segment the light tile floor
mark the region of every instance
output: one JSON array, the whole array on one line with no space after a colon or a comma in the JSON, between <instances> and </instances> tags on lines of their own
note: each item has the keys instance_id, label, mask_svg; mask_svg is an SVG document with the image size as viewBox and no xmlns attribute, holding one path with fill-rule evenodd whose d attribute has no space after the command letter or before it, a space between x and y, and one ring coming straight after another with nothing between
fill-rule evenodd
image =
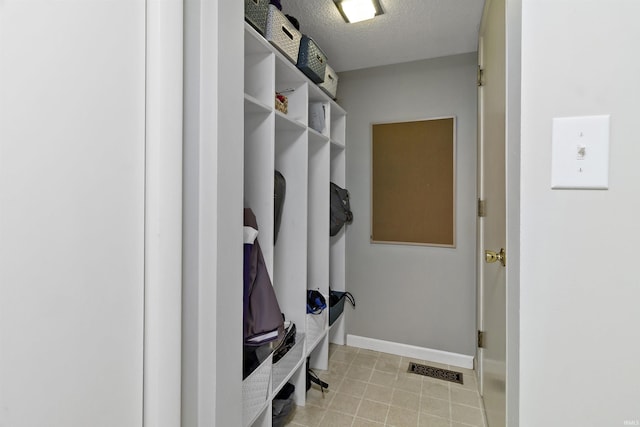
<instances>
[{"instance_id":1,"label":"light tile floor","mask_svg":"<svg viewBox=\"0 0 640 427\"><path fill-rule=\"evenodd\" d=\"M297 406L288 426L309 427L363 427L367 426L424 427L484 427L484 415L475 377L474 371L383 353L332 344L330 348L329 371L314 370L322 379L329 383L329 390L323 394L315 384L307 393L306 407ZM407 372L410 361L463 372L464 386Z\"/></svg>"}]
</instances>

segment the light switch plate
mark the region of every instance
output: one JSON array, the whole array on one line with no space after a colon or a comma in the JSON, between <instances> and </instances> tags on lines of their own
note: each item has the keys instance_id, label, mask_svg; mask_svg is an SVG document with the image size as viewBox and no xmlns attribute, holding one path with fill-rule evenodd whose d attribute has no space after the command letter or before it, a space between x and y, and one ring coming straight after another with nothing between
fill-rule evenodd
<instances>
[{"instance_id":1,"label":"light switch plate","mask_svg":"<svg viewBox=\"0 0 640 427\"><path fill-rule=\"evenodd\" d=\"M594 116L553 118L552 149L552 174L551 185L552 189L608 189L610 117L609 115Z\"/></svg>"}]
</instances>

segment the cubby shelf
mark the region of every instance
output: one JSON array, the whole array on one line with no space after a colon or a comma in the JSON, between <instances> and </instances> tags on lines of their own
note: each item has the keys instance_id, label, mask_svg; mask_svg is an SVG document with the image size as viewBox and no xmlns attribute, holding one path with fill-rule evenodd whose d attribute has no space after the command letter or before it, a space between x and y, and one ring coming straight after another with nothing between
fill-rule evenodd
<instances>
[{"instance_id":1,"label":"cubby shelf","mask_svg":"<svg viewBox=\"0 0 640 427\"><path fill-rule=\"evenodd\" d=\"M310 128L308 129L309 133L309 137L310 143L325 143L330 140L329 139L328 137L313 129Z\"/></svg>"},{"instance_id":2,"label":"cubby shelf","mask_svg":"<svg viewBox=\"0 0 640 427\"><path fill-rule=\"evenodd\" d=\"M343 187L345 183L345 150L346 112L249 25L245 23L245 50L244 193L245 207L251 208L256 215L259 231L258 238L280 307L287 319L295 323L298 331L296 346L276 364L271 363L271 357L243 382L243 425L264 427L271 426L271 400L287 381L294 383L296 405L304 405L306 396L306 358L310 357L310 365L318 369L327 369L329 340L344 343L343 315L329 329L327 309L319 315L306 314L307 289L318 289L328 301L329 289L345 290L344 247L344 231L336 237L329 237L329 182L334 181ZM274 170L281 172L286 180L286 194L279 231L274 242ZM281 92L288 98L287 114L275 109L275 92ZM309 126L321 113L325 119Z\"/></svg>"},{"instance_id":3,"label":"cubby shelf","mask_svg":"<svg viewBox=\"0 0 640 427\"><path fill-rule=\"evenodd\" d=\"M256 98L248 94L245 94L245 114L267 114L271 112L272 108L263 103Z\"/></svg>"},{"instance_id":4,"label":"cubby shelf","mask_svg":"<svg viewBox=\"0 0 640 427\"><path fill-rule=\"evenodd\" d=\"M291 118L285 114L279 111L275 111L276 115L276 131L303 131L307 130L307 125L297 120Z\"/></svg>"}]
</instances>

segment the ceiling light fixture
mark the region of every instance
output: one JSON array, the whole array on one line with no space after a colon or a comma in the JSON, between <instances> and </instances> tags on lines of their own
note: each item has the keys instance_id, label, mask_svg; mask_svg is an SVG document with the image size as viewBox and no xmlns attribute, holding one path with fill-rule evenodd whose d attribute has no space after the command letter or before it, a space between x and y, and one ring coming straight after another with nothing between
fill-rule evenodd
<instances>
[{"instance_id":1,"label":"ceiling light fixture","mask_svg":"<svg viewBox=\"0 0 640 427\"><path fill-rule=\"evenodd\" d=\"M338 9L346 22L349 23L353 23L371 19L378 15L381 15L383 12L378 0L338 0L335 4L337 5Z\"/></svg>"}]
</instances>

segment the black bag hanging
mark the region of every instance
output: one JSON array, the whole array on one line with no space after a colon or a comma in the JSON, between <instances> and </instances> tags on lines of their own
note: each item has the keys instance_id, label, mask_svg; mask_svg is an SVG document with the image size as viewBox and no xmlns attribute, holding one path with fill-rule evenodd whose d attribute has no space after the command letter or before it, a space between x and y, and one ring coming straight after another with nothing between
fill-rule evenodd
<instances>
[{"instance_id":1,"label":"black bag hanging","mask_svg":"<svg viewBox=\"0 0 640 427\"><path fill-rule=\"evenodd\" d=\"M350 292L346 292L336 291L330 289L329 300L329 323L330 327L339 317L343 313L345 301L348 301L355 309L355 300L353 296Z\"/></svg>"},{"instance_id":2,"label":"black bag hanging","mask_svg":"<svg viewBox=\"0 0 640 427\"><path fill-rule=\"evenodd\" d=\"M342 299L346 299L355 309L356 304L355 303L355 299L350 292L345 292L335 291L330 289L330 294L329 299L330 303L330 307L333 307L339 303Z\"/></svg>"},{"instance_id":3,"label":"black bag hanging","mask_svg":"<svg viewBox=\"0 0 640 427\"><path fill-rule=\"evenodd\" d=\"M286 181L284 177L280 172L276 170L274 176L274 244L276 243L281 221L283 209L284 202L286 193Z\"/></svg>"},{"instance_id":4,"label":"black bag hanging","mask_svg":"<svg viewBox=\"0 0 640 427\"><path fill-rule=\"evenodd\" d=\"M289 327L285 329L285 334L284 338L278 346L274 349L272 359L273 363L277 363L281 358L285 356L290 349L295 345L296 341L296 328L295 323L291 322Z\"/></svg>"},{"instance_id":5,"label":"black bag hanging","mask_svg":"<svg viewBox=\"0 0 640 427\"><path fill-rule=\"evenodd\" d=\"M320 314L327 307L325 298L319 291L315 290L307 290L307 314Z\"/></svg>"},{"instance_id":6,"label":"black bag hanging","mask_svg":"<svg viewBox=\"0 0 640 427\"><path fill-rule=\"evenodd\" d=\"M310 363L310 357L307 357L306 362L306 391L310 390L311 386L311 382L317 384L320 388L323 396L326 388L328 390L329 384L321 380L319 376L309 367Z\"/></svg>"},{"instance_id":7,"label":"black bag hanging","mask_svg":"<svg viewBox=\"0 0 640 427\"><path fill-rule=\"evenodd\" d=\"M334 236L338 233L345 223L348 224L352 223L353 219L353 215L350 206L349 194L348 190L342 188L332 182L330 184L330 235Z\"/></svg>"}]
</instances>

